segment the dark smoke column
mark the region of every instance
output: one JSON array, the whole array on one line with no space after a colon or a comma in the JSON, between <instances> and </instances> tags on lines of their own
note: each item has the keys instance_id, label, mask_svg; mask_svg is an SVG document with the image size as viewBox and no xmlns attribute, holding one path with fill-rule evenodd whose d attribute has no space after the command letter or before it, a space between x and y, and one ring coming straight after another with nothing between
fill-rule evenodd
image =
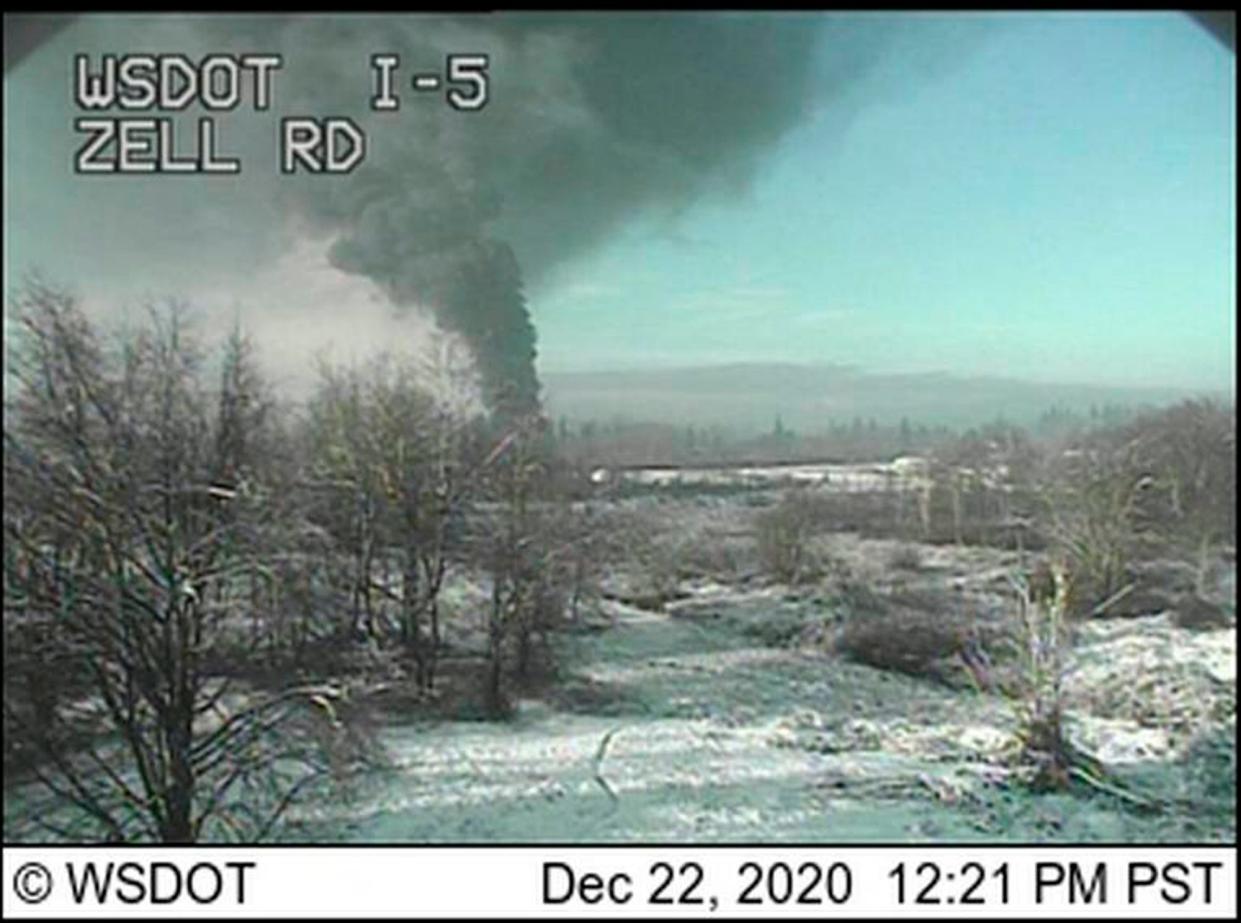
<instances>
[{"instance_id":1,"label":"dark smoke column","mask_svg":"<svg viewBox=\"0 0 1241 923\"><path fill-rule=\"evenodd\" d=\"M275 116L350 117L368 136L366 159L349 175L294 174L248 187L256 234L271 218L273 250L290 231L332 243L328 256L334 267L375 281L398 311L430 309L443 329L458 333L473 351L493 413L523 417L539 408L534 333L522 286L541 291L558 269L602 246L634 221L663 223L706 197L744 194L773 145L815 111L826 94L867 68L883 46L883 23L834 23L821 15L625 14L406 15L81 17L72 24L72 47L148 47L199 59L209 54L264 51L283 55L270 118L239 115L226 127L240 150L260 151L271 143ZM406 88L399 111L376 111L368 62L378 52L400 54L400 82L457 54L487 55L490 90L486 107L469 113L455 109L443 96L419 95ZM170 185L141 189L148 203ZM823 41L831 41L832 54L819 54Z\"/></svg>"},{"instance_id":2,"label":"dark smoke column","mask_svg":"<svg viewBox=\"0 0 1241 923\"><path fill-rule=\"evenodd\" d=\"M495 200L410 157L414 166L401 175L381 168L362 173L355 186L342 188L342 196L330 204L342 211L335 220L342 233L328 253L337 268L375 279L399 308L419 306L432 310L441 328L461 335L473 352L479 370L487 406L499 418L531 414L539 409L539 384L535 369L536 335L524 297L521 271L510 245L489 235L486 226L498 209Z\"/></svg>"},{"instance_id":3,"label":"dark smoke column","mask_svg":"<svg viewBox=\"0 0 1241 923\"><path fill-rule=\"evenodd\" d=\"M462 335L474 349L481 375L487 404L497 417L504 418L533 413L539 409L539 385L535 371L536 335L524 298L519 267L511 248L505 243L487 240L471 244L461 256L458 279L432 306L441 325Z\"/></svg>"},{"instance_id":4,"label":"dark smoke column","mask_svg":"<svg viewBox=\"0 0 1241 923\"><path fill-rule=\"evenodd\" d=\"M340 182L311 177L295 187L294 207L335 238L329 257L336 267L377 281L398 309L420 307L433 311L441 327L461 335L475 353L490 409L499 416L524 416L539 409L534 330L525 302L522 285L546 283L550 271L598 248L634 219L672 217L702 197L743 191L771 146L809 114L822 18L713 15L641 15L501 16L475 18L407 17L357 19L348 55L341 52L338 23L302 18L276 26L263 42L251 36L246 47L283 47L290 56L284 96L292 110L349 114L368 130L373 141L364 164ZM434 61L458 51L487 54L494 89L485 110L467 114L424 98L407 100L399 115L358 111L356 74L342 65L384 48L400 49L403 62ZM333 54L297 56L317 79L298 78L292 49L332 48Z\"/></svg>"}]
</instances>

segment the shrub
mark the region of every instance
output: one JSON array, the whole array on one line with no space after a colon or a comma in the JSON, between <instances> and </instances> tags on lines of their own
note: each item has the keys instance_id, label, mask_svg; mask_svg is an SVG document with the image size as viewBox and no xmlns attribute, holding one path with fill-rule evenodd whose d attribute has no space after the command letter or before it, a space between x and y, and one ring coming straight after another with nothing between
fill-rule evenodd
<instances>
[{"instance_id":1,"label":"shrub","mask_svg":"<svg viewBox=\"0 0 1241 923\"><path fill-rule=\"evenodd\" d=\"M893 671L915 676L947 679L948 664L962 649L963 641L960 631L932 613L901 609L877 615L853 617L846 621L836 637L835 650L853 660L880 669Z\"/></svg>"},{"instance_id":2,"label":"shrub","mask_svg":"<svg viewBox=\"0 0 1241 923\"><path fill-rule=\"evenodd\" d=\"M817 529L817 507L809 501L804 488L787 491L775 507L756 516L757 546L760 560L766 572L782 582L794 584L817 577L818 569L810 540Z\"/></svg>"},{"instance_id":3,"label":"shrub","mask_svg":"<svg viewBox=\"0 0 1241 923\"><path fill-rule=\"evenodd\" d=\"M920 548L916 545L906 543L894 547L888 555L887 564L890 569L913 571L920 569L922 562L922 556Z\"/></svg>"},{"instance_id":4,"label":"shrub","mask_svg":"<svg viewBox=\"0 0 1241 923\"><path fill-rule=\"evenodd\" d=\"M1142 472L1150 476L1152 489L1143 496L1141 513L1161 539L1175 549L1196 570L1197 582L1195 589L1202 591L1212 548L1236 542L1236 411L1207 400L1188 401L1143 415L1113 437L1125 441Z\"/></svg>"},{"instance_id":5,"label":"shrub","mask_svg":"<svg viewBox=\"0 0 1241 923\"><path fill-rule=\"evenodd\" d=\"M1235 543L1235 413L1206 401L1186 403L1143 415L1128 426L1097 432L1059 459L1052 480L1049 530L1057 549L1066 557L1080 601L1077 612L1089 612L1125 588L1132 563L1143 556L1175 556L1194 569L1196 592L1203 593L1213 549Z\"/></svg>"},{"instance_id":6,"label":"shrub","mask_svg":"<svg viewBox=\"0 0 1241 923\"><path fill-rule=\"evenodd\" d=\"M845 612L845 620L835 639L834 649L854 661L878 668L934 680L956 688L969 684L990 691L995 685L983 647L1001 650L1000 632L992 626L982 624L961 598L943 592L914 590L881 595L858 582L849 582L836 599Z\"/></svg>"},{"instance_id":7,"label":"shrub","mask_svg":"<svg viewBox=\"0 0 1241 923\"><path fill-rule=\"evenodd\" d=\"M1150 479L1135 470L1122 454L1091 452L1064 468L1051 490L1050 529L1055 547L1067 570L1073 598L1065 600L1065 615L1086 615L1105 604L1124 588L1138 539L1136 515L1140 496L1150 486Z\"/></svg>"},{"instance_id":8,"label":"shrub","mask_svg":"<svg viewBox=\"0 0 1241 923\"><path fill-rule=\"evenodd\" d=\"M674 550L678 573L685 578L706 577L724 581L738 580L753 572L755 552L753 543L747 539L739 539L731 536L709 533L679 541Z\"/></svg>"}]
</instances>

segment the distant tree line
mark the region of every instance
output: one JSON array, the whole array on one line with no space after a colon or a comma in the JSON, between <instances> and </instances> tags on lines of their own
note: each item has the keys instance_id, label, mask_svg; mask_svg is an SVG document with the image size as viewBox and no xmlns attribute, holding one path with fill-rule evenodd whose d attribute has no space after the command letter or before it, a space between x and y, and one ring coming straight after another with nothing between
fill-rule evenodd
<instances>
[{"instance_id":1,"label":"distant tree line","mask_svg":"<svg viewBox=\"0 0 1241 923\"><path fill-rule=\"evenodd\" d=\"M856 462L887 460L904 455L926 455L959 441L976 437L980 430L1010 427L1010 423L1001 418L973 427L921 423L903 416L897 423L880 423L873 417L856 416L847 422L828 418L813 432L801 432L788 427L777 412L769 432L749 435L717 424L672 424L621 419L572 421L562 415L555 426L556 448L565 458L583 465L654 466L680 466L821 461ZM1094 430L1112 428L1131 420L1141 411L1127 406L1108 404L1083 412L1057 405L1042 413L1025 432L1038 440L1070 441Z\"/></svg>"}]
</instances>

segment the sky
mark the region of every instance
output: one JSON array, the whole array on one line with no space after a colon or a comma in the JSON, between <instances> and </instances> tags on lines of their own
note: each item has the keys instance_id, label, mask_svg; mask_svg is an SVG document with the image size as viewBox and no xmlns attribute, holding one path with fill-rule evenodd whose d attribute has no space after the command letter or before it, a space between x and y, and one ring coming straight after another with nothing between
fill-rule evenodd
<instances>
[{"instance_id":1,"label":"sky","mask_svg":"<svg viewBox=\"0 0 1241 923\"><path fill-rule=\"evenodd\" d=\"M845 363L880 372L933 371L1088 384L1165 386L1232 391L1235 377L1235 56L1179 13L984 15L803 16L765 32L724 18L705 42L702 88L694 88L693 42L612 31L611 23L551 28L543 21L509 31L475 23L407 33L435 48L492 46L495 98L484 121L462 113L409 116L439 148L406 139L407 151L384 153L391 122L369 133L380 191L407 204L400 209L356 205L351 178L320 177L296 187L266 164L275 120L243 111L221 119L222 144L244 155L243 177L74 177L69 61L75 51L117 47L118 36L136 35L156 49L211 48L212 28L167 20L132 31L114 17L85 17L56 36L5 76L5 285L32 268L74 287L101 314L116 314L151 296L170 294L198 303L213 320L237 317L258 336L282 374L295 379L317 349L357 358L398 341L417 341L448 316L420 305L439 264L401 275L448 232L411 229L401 249L375 244L375 226L394 231L465 209L474 215L461 240L501 240L522 267L541 371L635 369L740 362ZM226 37L238 47L263 35L287 48L289 70L318 47L275 29ZM321 100L341 81L307 81L295 98ZM368 23L351 40L360 54L383 33L384 23ZM689 60L642 63L641 49Z\"/></svg>"},{"instance_id":2,"label":"sky","mask_svg":"<svg viewBox=\"0 0 1241 923\"><path fill-rule=\"evenodd\" d=\"M1021 17L996 30L953 71L860 112L841 130L830 107L780 145L746 202L710 203L683 218L672 241L639 229L573 268L569 283L537 305L546 362L566 369L619 363L768 360L847 362L890 371L941 369L1047 380L1224 387L1235 377L1235 64L1230 55L1181 17Z\"/></svg>"}]
</instances>

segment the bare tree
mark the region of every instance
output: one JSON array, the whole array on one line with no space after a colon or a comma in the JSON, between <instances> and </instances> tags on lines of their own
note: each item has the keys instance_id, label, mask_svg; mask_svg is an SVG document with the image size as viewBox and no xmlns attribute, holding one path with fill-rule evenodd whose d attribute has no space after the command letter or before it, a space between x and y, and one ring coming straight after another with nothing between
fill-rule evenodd
<instances>
[{"instance_id":1,"label":"bare tree","mask_svg":"<svg viewBox=\"0 0 1241 923\"><path fill-rule=\"evenodd\" d=\"M1236 543L1236 412L1208 400L1186 401L1157 413L1143 415L1122 432L1132 443L1134 455L1152 479L1154 489L1147 494L1144 513L1156 529L1187 558L1191 559L1198 573L1198 591L1203 591L1212 548L1221 543Z\"/></svg>"},{"instance_id":2,"label":"bare tree","mask_svg":"<svg viewBox=\"0 0 1241 923\"><path fill-rule=\"evenodd\" d=\"M311 406L312 476L351 499L348 508L355 511L346 530L337 516L326 520L354 561L354 626L356 630L359 607L365 618L367 636L376 637L379 602L394 604L397 635L412 659L418 686L431 689L442 641L439 602L462 517L476 479L474 461L476 406L470 396L478 388L467 365L440 350L428 361L383 355L365 373L324 367L320 388ZM389 564L396 563L399 580L390 579Z\"/></svg>"},{"instance_id":3,"label":"bare tree","mask_svg":"<svg viewBox=\"0 0 1241 923\"><path fill-rule=\"evenodd\" d=\"M111 348L100 340L72 296L33 281L15 299L12 316L16 331L8 365L12 385L5 409L5 540L13 550L5 569L6 661L20 626L41 623L66 674L81 678L81 695L61 696L37 709L5 690L6 722L30 747L29 771L87 827L67 830L54 811L34 820L55 834L118 841L194 842L205 836L250 840L266 836L300 792L330 769L324 745L338 729L328 712L341 693L330 687L294 687L268 693L239 688L218 670L243 646L232 642L246 598L246 582L268 534L261 496L219 483L221 450L238 459L255 420L227 399L215 407L202 382L203 355L187 327L185 309L173 304Z\"/></svg>"},{"instance_id":4,"label":"bare tree","mask_svg":"<svg viewBox=\"0 0 1241 923\"><path fill-rule=\"evenodd\" d=\"M550 452L546 420L533 416L511 421L482 463L487 504L482 533L475 536L475 549L491 583L491 602L488 612L488 664L484 692L488 709L497 716L508 710L504 676L511 665L521 677L529 674L535 635L544 636L563 616L568 598L565 588L572 574L572 539L556 530L558 507L551 495L548 474Z\"/></svg>"},{"instance_id":5,"label":"bare tree","mask_svg":"<svg viewBox=\"0 0 1241 923\"><path fill-rule=\"evenodd\" d=\"M309 407L310 475L315 484L328 488L325 507L319 515L334 544L324 563L329 573L335 572L336 548L345 550L351 563L348 575L349 622L338 627L340 639L355 639L362 625L368 637L375 635L373 589L382 491L375 456L378 446L367 415L366 385L357 369L336 368L323 363L320 368L320 383Z\"/></svg>"}]
</instances>

